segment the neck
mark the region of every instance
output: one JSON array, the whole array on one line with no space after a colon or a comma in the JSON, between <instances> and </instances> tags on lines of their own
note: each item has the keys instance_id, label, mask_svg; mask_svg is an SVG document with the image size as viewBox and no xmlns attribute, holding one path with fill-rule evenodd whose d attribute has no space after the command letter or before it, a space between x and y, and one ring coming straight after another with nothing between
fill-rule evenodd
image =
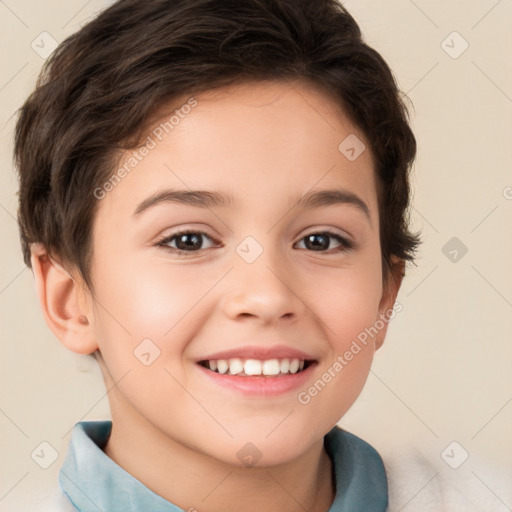
<instances>
[{"instance_id":1,"label":"neck","mask_svg":"<svg viewBox=\"0 0 512 512\"><path fill-rule=\"evenodd\" d=\"M334 499L333 466L321 440L295 459L282 464L269 467L246 467L232 466L185 446L170 438L130 408L128 415L124 403L122 416L117 413L115 401L111 404L113 425L111 434L104 451L112 460L154 492L185 511L216 512L256 512L265 511L316 512L327 512Z\"/></svg>"}]
</instances>

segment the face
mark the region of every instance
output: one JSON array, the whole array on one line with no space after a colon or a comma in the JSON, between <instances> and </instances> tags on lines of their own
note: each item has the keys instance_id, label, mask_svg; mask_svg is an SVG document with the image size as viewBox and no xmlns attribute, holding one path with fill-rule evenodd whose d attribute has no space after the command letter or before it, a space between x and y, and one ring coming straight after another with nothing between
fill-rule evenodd
<instances>
[{"instance_id":1,"label":"face","mask_svg":"<svg viewBox=\"0 0 512 512\"><path fill-rule=\"evenodd\" d=\"M292 459L323 437L352 405L366 381L376 346L386 329L362 343L360 335L394 304L383 292L377 196L372 156L364 135L340 112L334 100L304 83L293 84L254 83L228 87L200 94L185 108L186 100L158 113L165 116L147 131L146 147L124 153L119 169L138 154L118 180L101 191L93 234L94 252L91 275L95 290L90 322L108 371L118 384L110 394L113 417L121 420L136 415L177 443L229 464L240 464L240 450L249 442L258 447L262 463L275 464ZM166 128L162 127L177 108L179 112Z\"/></svg>"}]
</instances>

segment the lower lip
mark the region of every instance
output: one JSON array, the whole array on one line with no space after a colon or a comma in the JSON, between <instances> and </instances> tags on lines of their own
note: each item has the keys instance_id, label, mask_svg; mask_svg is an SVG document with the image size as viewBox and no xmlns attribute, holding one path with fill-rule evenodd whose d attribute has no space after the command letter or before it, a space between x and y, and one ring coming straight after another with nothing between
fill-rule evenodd
<instances>
[{"instance_id":1,"label":"lower lip","mask_svg":"<svg viewBox=\"0 0 512 512\"><path fill-rule=\"evenodd\" d=\"M302 386L308 379L311 375L317 363L313 363L304 370L295 374L288 374L280 376L253 376L253 377L222 374L209 370L202 366L197 365L207 378L221 386L235 390L245 395L266 397L279 395L296 390Z\"/></svg>"}]
</instances>

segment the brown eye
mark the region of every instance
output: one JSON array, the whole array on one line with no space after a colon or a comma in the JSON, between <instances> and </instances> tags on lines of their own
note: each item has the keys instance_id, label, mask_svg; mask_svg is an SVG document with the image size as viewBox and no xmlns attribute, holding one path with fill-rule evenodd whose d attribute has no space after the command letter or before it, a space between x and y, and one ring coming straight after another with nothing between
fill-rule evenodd
<instances>
[{"instance_id":1,"label":"brown eye","mask_svg":"<svg viewBox=\"0 0 512 512\"><path fill-rule=\"evenodd\" d=\"M352 248L353 246L351 242L345 238L335 233L329 232L320 232L316 233L312 233L304 237L301 241L303 241L306 249L319 252L324 252L332 248L331 240L334 239L339 245L333 249L341 252Z\"/></svg>"},{"instance_id":2,"label":"brown eye","mask_svg":"<svg viewBox=\"0 0 512 512\"><path fill-rule=\"evenodd\" d=\"M204 238L214 241L212 237L205 233L200 231L191 231L184 231L173 234L164 238L164 239L157 243L157 245L178 253L191 252L197 252L204 249L211 248L209 247L203 247Z\"/></svg>"}]
</instances>

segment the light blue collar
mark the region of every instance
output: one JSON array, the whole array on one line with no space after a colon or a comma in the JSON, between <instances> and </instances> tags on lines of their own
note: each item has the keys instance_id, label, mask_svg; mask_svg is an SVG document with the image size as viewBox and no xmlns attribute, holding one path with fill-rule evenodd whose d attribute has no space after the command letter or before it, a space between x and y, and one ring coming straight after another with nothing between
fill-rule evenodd
<instances>
[{"instance_id":1,"label":"light blue collar","mask_svg":"<svg viewBox=\"0 0 512 512\"><path fill-rule=\"evenodd\" d=\"M112 421L83 421L76 424L73 430L66 458L59 474L60 486L79 512L126 512L130 511L157 512L183 512L179 508L155 493L120 467L102 451L110 435L112 425ZM333 462L336 484L336 495L329 512L352 512L356 510L376 512L385 512L388 504L387 482L384 466L378 453L366 442L335 426L325 437L325 448Z\"/></svg>"}]
</instances>

